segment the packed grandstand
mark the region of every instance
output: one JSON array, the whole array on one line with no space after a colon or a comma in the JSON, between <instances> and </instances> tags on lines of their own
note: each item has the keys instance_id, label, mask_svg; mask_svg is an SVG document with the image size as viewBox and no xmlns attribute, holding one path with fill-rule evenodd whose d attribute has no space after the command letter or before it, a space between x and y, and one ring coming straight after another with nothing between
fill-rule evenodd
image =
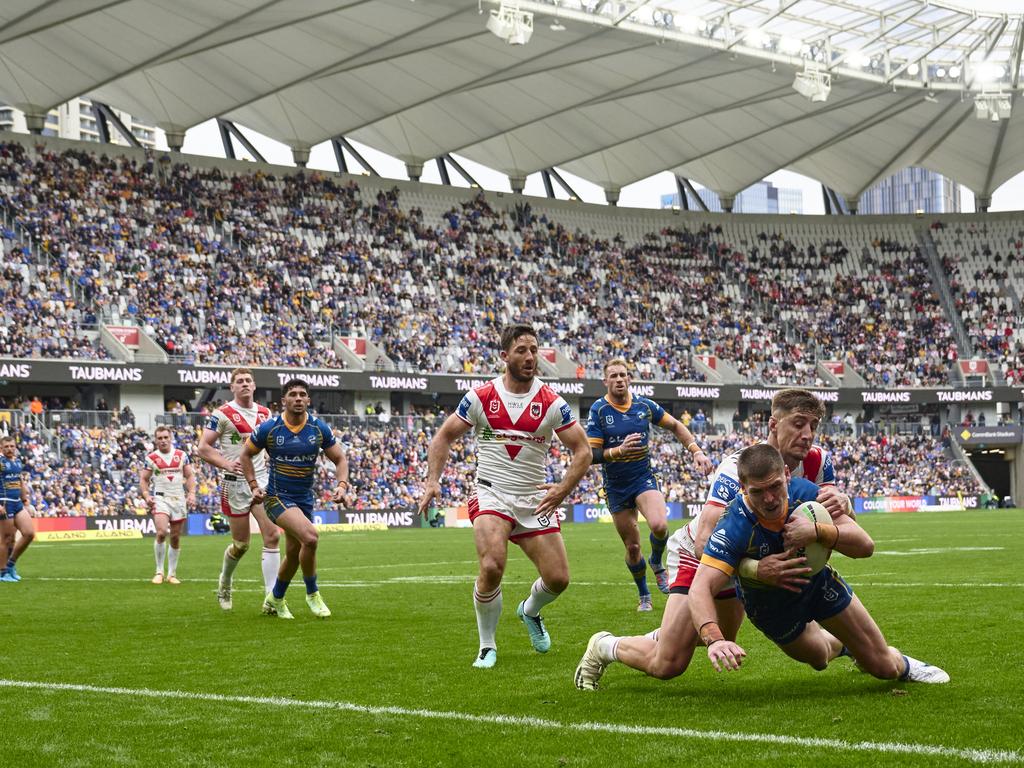
<instances>
[{"instance_id":1,"label":"packed grandstand","mask_svg":"<svg viewBox=\"0 0 1024 768\"><path fill-rule=\"evenodd\" d=\"M702 362L712 358L751 385L836 386L845 375L875 389L959 384L957 362L963 354L989 361L991 383L1013 385L1024 377L1024 324L1020 302L1024 281L1024 219L980 216L972 219L825 221L745 217L598 217L511 198L503 204L475 190L410 191L313 172L276 175L175 162L161 152L130 156L12 141L0 145L0 185L4 257L0 295L8 321L0 329L0 358L115 360L98 330L104 324L137 326L176 364L342 369L351 364L334 343L337 337L363 337L378 353L363 365L408 373L455 373L486 377L498 371L495 335L508 321L531 321L581 378L600 378L603 360L620 353L630 358L638 381L702 382L719 374ZM80 404L56 397L45 408L65 419L8 418L2 428L16 431L31 469L31 500L39 515L119 515L143 510L136 484L138 462L150 445L152 424L137 425L116 411L75 416ZM852 494L886 496L978 494L979 478L952 449L949 428L934 410L908 417L829 424L824 437ZM349 453L359 508L409 508L420 493L429 441L441 407L372 415L326 414ZM701 410L699 437L715 461L764 431L763 413L750 408L730 421L714 423ZM677 443L662 441L656 460L668 501L695 502L707 491ZM215 392L207 389L173 422L180 445L192 451ZM465 497L473 451L462 445L444 478L451 499ZM215 473L200 462L200 507L216 508ZM23 388L2 403L14 414L30 414L31 394ZM599 496L595 473L579 486L572 501L589 504ZM548 469L557 477L562 459L555 451Z\"/></svg>"}]
</instances>

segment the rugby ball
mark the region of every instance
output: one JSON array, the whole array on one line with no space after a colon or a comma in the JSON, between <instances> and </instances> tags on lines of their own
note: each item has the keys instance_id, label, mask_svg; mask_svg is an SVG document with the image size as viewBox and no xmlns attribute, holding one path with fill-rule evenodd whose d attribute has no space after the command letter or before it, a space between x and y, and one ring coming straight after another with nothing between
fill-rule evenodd
<instances>
[{"instance_id":1,"label":"rugby ball","mask_svg":"<svg viewBox=\"0 0 1024 768\"><path fill-rule=\"evenodd\" d=\"M812 542L798 551L797 555L806 557L806 565L811 568L811 575L819 573L827 563L832 551L818 542ZM792 515L802 515L808 518L811 522L824 523L832 523L832 519L826 508L821 504L815 501L809 501L801 504L793 511Z\"/></svg>"}]
</instances>

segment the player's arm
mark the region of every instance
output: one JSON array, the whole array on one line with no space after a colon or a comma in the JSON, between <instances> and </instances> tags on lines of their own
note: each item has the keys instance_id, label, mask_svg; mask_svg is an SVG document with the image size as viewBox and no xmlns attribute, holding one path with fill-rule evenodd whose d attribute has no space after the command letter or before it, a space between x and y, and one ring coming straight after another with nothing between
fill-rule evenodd
<instances>
[{"instance_id":1,"label":"player's arm","mask_svg":"<svg viewBox=\"0 0 1024 768\"><path fill-rule=\"evenodd\" d=\"M240 461L231 461L217 448L217 442L220 436L216 430L206 427L201 436L198 449L198 455L207 463L222 470L235 473L242 473Z\"/></svg>"},{"instance_id":2,"label":"player's arm","mask_svg":"<svg viewBox=\"0 0 1024 768\"><path fill-rule=\"evenodd\" d=\"M588 438L591 451L591 463L595 465L639 458L633 453L638 450L642 456L642 449L643 433L636 432L627 435L619 445L606 449L602 445L596 445L594 438Z\"/></svg>"},{"instance_id":3,"label":"player's arm","mask_svg":"<svg viewBox=\"0 0 1024 768\"><path fill-rule=\"evenodd\" d=\"M689 594L690 609L694 627L702 643L707 647L708 658L716 671L739 669L746 653L738 644L725 638L718 624L714 598L728 584L729 576L723 571L702 561L697 570Z\"/></svg>"},{"instance_id":4,"label":"player's arm","mask_svg":"<svg viewBox=\"0 0 1024 768\"><path fill-rule=\"evenodd\" d=\"M817 501L825 507L833 518L833 522L837 522L842 517L848 517L852 520L855 516L852 503L848 495L839 490L835 485L830 484L820 486Z\"/></svg>"},{"instance_id":5,"label":"player's arm","mask_svg":"<svg viewBox=\"0 0 1024 768\"><path fill-rule=\"evenodd\" d=\"M150 492L150 482L152 475L152 470L147 466L142 467L139 471L139 487L141 495L151 513L155 510L155 499Z\"/></svg>"},{"instance_id":6,"label":"player's arm","mask_svg":"<svg viewBox=\"0 0 1024 768\"><path fill-rule=\"evenodd\" d=\"M350 489L349 470L347 456L340 443L336 442L322 452L335 466L335 477L336 485L331 495L331 501L336 503L343 502Z\"/></svg>"},{"instance_id":7,"label":"player's arm","mask_svg":"<svg viewBox=\"0 0 1024 768\"><path fill-rule=\"evenodd\" d=\"M713 471L713 464L704 452L691 432L682 422L676 419L665 411L657 426L673 433L677 440L692 454L693 460L700 471L707 477Z\"/></svg>"},{"instance_id":8,"label":"player's arm","mask_svg":"<svg viewBox=\"0 0 1024 768\"><path fill-rule=\"evenodd\" d=\"M708 539L725 510L725 506L710 502L705 502L701 511L697 528L694 537L694 551L699 556L703 551Z\"/></svg>"},{"instance_id":9,"label":"player's arm","mask_svg":"<svg viewBox=\"0 0 1024 768\"><path fill-rule=\"evenodd\" d=\"M423 493L418 503L418 513L427 516L431 502L441 496L440 477L448 460L452 444L468 432L472 427L471 423L459 417L458 413L453 413L445 421L435 434L428 448L428 473Z\"/></svg>"},{"instance_id":10,"label":"player's arm","mask_svg":"<svg viewBox=\"0 0 1024 768\"><path fill-rule=\"evenodd\" d=\"M243 475L253 495L253 499L254 503L261 503L267 494L264 489L260 488L256 478L255 468L252 459L256 455L262 450L262 447L255 445L250 437L243 445L239 460Z\"/></svg>"},{"instance_id":11,"label":"player's arm","mask_svg":"<svg viewBox=\"0 0 1024 768\"><path fill-rule=\"evenodd\" d=\"M866 558L872 556L874 549L874 543L870 535L849 517L844 515L833 519L833 523L817 523L802 515L793 515L786 523L783 535L784 544L791 548L801 548L812 542L818 542L827 548L853 558Z\"/></svg>"},{"instance_id":12,"label":"player's arm","mask_svg":"<svg viewBox=\"0 0 1024 768\"><path fill-rule=\"evenodd\" d=\"M561 481L548 489L545 495L535 510L537 515L549 515L555 512L565 498L579 482L591 464L592 460L592 454L585 431L577 421L555 433L559 439L572 453L572 459Z\"/></svg>"},{"instance_id":13,"label":"player's arm","mask_svg":"<svg viewBox=\"0 0 1024 768\"><path fill-rule=\"evenodd\" d=\"M186 505L189 507L195 507L196 503L197 477L193 467L191 463L186 463L183 468L183 474L184 484L186 491Z\"/></svg>"},{"instance_id":14,"label":"player's arm","mask_svg":"<svg viewBox=\"0 0 1024 768\"><path fill-rule=\"evenodd\" d=\"M30 500L28 492L29 475L26 473L21 473L20 494L22 502L25 507L29 507Z\"/></svg>"}]
</instances>

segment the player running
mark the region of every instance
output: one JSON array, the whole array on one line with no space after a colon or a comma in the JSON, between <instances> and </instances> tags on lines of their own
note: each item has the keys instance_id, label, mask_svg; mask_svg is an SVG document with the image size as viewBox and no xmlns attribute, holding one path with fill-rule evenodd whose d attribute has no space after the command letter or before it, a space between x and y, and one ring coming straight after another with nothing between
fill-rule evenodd
<instances>
[{"instance_id":1,"label":"player running","mask_svg":"<svg viewBox=\"0 0 1024 768\"><path fill-rule=\"evenodd\" d=\"M269 409L254 402L255 381L249 368L236 368L231 373L230 387L234 399L213 412L203 432L198 449L199 456L221 471L220 496L222 513L228 520L232 541L224 554L217 595L220 607L225 610L232 609L232 579L236 567L249 548L251 536L250 513L256 519L263 541L261 566L266 595L272 591L280 565L279 530L269 519L262 504L253 503L253 494L243 476L240 458L243 442L271 416ZM268 481L265 453L260 452L253 459L257 484L264 488Z\"/></svg>"},{"instance_id":2,"label":"player running","mask_svg":"<svg viewBox=\"0 0 1024 768\"><path fill-rule=\"evenodd\" d=\"M697 555L725 508L740 491L737 471L738 451L723 460L713 478L707 500L699 516L673 534L669 541L667 560L670 582L670 591L660 628L645 635L618 637L608 632L599 632L593 636L576 671L575 681L579 689L594 690L607 667L616 661L660 679L669 679L684 673L698 642L697 633L692 629L688 593L699 563ZM773 398L767 443L780 451L791 475L810 479L819 488L818 499L834 517L852 509L848 497L836 489L833 464L829 453L812 442L824 413L823 403L808 390L788 389L778 391ZM771 556L754 563L759 580L787 589L798 589L805 583L807 570L804 559ZM719 623L730 640L735 638L743 619L743 608L732 589L727 587L715 597Z\"/></svg>"},{"instance_id":3,"label":"player running","mask_svg":"<svg viewBox=\"0 0 1024 768\"><path fill-rule=\"evenodd\" d=\"M163 584L165 555L167 563L167 582L176 585L181 583L176 575L180 554L181 531L187 518L187 509L196 505L196 478L187 453L172 446L173 434L168 426L160 426L154 431L155 449L147 455L139 474L139 482L141 494L153 516L156 533L154 546L156 571L151 583ZM154 484L152 494L150 490L151 478ZM170 548L166 549L168 537Z\"/></svg>"},{"instance_id":4,"label":"player running","mask_svg":"<svg viewBox=\"0 0 1024 768\"><path fill-rule=\"evenodd\" d=\"M639 594L638 611L651 611L653 607L646 576L648 561L661 592L669 592L669 575L661 559L668 539L666 502L650 463L650 429L653 425L672 432L693 456L694 462L703 475L708 475L714 467L689 430L651 399L632 396L629 388L631 380L626 359L616 358L605 363L603 380L608 393L595 402L590 410L586 431L595 464L601 464L608 507L617 531L626 549L626 566L637 586ZM645 562L640 541L638 512L645 518L649 526L650 558Z\"/></svg>"},{"instance_id":5,"label":"player running","mask_svg":"<svg viewBox=\"0 0 1024 768\"><path fill-rule=\"evenodd\" d=\"M24 480L25 468L18 454L18 448L14 436L4 436L0 441L0 473L2 477L3 489L0 495L0 563L6 564L0 571L0 582L17 582L21 580L16 568L16 562L35 538L35 529L29 502L27 486ZM21 534L15 543L16 533Z\"/></svg>"},{"instance_id":6,"label":"player running","mask_svg":"<svg viewBox=\"0 0 1024 768\"><path fill-rule=\"evenodd\" d=\"M539 612L567 588L569 581L568 560L560 531L559 506L584 474L592 459L583 429L565 400L535 377L539 358L537 334L530 325L513 325L502 330L500 355L506 366L504 374L468 393L433 437L428 450L428 477L418 508L425 517L433 500L441 496L440 478L454 442L475 427L478 449L475 494L468 500L479 564L473 597L479 636L479 651L473 667L492 668L497 661L496 631L502 608L501 582L506 567L508 542L516 542L535 565L539 575L532 586L530 595L518 605L517 614L526 627L533 648L541 654L548 651L552 642ZM544 463L553 433L572 453L572 460L561 482L546 485Z\"/></svg>"},{"instance_id":7,"label":"player running","mask_svg":"<svg viewBox=\"0 0 1024 768\"><path fill-rule=\"evenodd\" d=\"M248 438L240 455L242 470L255 504L262 504L269 519L285 531L286 552L273 587L265 596L263 613L285 619L293 618L285 600L286 591L300 564L305 584L307 605L315 616L325 619L331 615L318 590L316 556L319 534L312 520L314 500L313 490L320 451L335 464L337 486L330 497L333 502L341 502L349 487L347 458L329 426L324 421L307 413L310 401L308 385L304 380L295 377L282 386L282 413L262 423ZM269 459L269 472L266 488L259 485L253 458L265 449Z\"/></svg>"},{"instance_id":8,"label":"player running","mask_svg":"<svg viewBox=\"0 0 1024 768\"><path fill-rule=\"evenodd\" d=\"M853 558L871 557L874 545L870 536L845 514L834 518L832 524L812 522L802 515L791 517L789 512L804 501L816 499L819 488L800 478L788 481L783 456L772 446L760 444L742 451L737 467L743 494L732 501L706 544L690 591L692 623L707 651L708 657L716 671L739 669L747 652L724 634L718 621L713 597L725 588L730 577L752 623L790 657L821 671L838 656L851 655L860 669L880 679L938 683L949 682L949 675L941 669L909 657L888 645L874 620L846 582L828 564L795 592L770 587L744 577L738 569L741 558L756 559L817 543Z\"/></svg>"}]
</instances>

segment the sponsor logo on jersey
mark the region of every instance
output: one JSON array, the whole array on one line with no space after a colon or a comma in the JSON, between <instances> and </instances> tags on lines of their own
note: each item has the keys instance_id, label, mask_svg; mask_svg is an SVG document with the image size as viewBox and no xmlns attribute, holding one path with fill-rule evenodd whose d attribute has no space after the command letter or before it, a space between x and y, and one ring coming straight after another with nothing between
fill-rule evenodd
<instances>
[{"instance_id":1,"label":"sponsor logo on jersey","mask_svg":"<svg viewBox=\"0 0 1024 768\"><path fill-rule=\"evenodd\" d=\"M726 533L724 529L717 529L710 537L709 541L714 543L723 550L727 549L729 545L729 541Z\"/></svg>"},{"instance_id":2,"label":"sponsor logo on jersey","mask_svg":"<svg viewBox=\"0 0 1024 768\"><path fill-rule=\"evenodd\" d=\"M491 414L497 414L500 409L500 401L497 399L492 399L489 404L488 409Z\"/></svg>"},{"instance_id":3,"label":"sponsor logo on jersey","mask_svg":"<svg viewBox=\"0 0 1024 768\"><path fill-rule=\"evenodd\" d=\"M563 424L568 423L573 420L573 413L571 407L566 403L560 407L560 413L562 418Z\"/></svg>"},{"instance_id":4,"label":"sponsor logo on jersey","mask_svg":"<svg viewBox=\"0 0 1024 768\"><path fill-rule=\"evenodd\" d=\"M542 411L542 404L538 402L531 402L529 411L532 418L540 418Z\"/></svg>"}]
</instances>

